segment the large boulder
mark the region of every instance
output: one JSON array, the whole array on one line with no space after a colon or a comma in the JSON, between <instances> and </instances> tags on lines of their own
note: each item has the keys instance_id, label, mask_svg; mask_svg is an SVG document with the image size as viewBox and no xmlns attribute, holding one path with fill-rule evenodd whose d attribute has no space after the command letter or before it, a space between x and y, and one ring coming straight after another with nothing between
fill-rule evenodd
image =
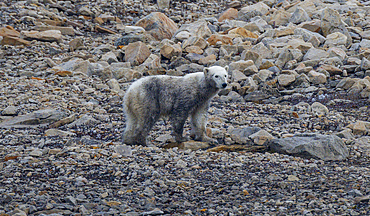
<instances>
[{"instance_id":1,"label":"large boulder","mask_svg":"<svg viewBox=\"0 0 370 216\"><path fill-rule=\"evenodd\" d=\"M175 22L169 18L164 14L159 12L154 12L139 20L136 24L136 26L140 26L142 27L148 32L157 40L170 39L178 29L178 28Z\"/></svg>"},{"instance_id":2,"label":"large boulder","mask_svg":"<svg viewBox=\"0 0 370 216\"><path fill-rule=\"evenodd\" d=\"M343 160L347 158L349 154L347 147L342 139L335 135L308 134L302 134L291 137L286 138L274 139L268 142L269 148L274 152L296 156L304 158L312 158L319 159L327 161L334 161Z\"/></svg>"}]
</instances>

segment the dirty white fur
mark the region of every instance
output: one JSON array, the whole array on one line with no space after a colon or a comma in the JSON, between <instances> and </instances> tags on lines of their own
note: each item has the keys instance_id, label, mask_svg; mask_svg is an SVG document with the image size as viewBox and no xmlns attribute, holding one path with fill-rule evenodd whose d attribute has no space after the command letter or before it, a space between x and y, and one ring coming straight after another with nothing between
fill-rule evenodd
<instances>
[{"instance_id":1,"label":"dirty white fur","mask_svg":"<svg viewBox=\"0 0 370 216\"><path fill-rule=\"evenodd\" d=\"M182 142L186 140L183 136L183 127L188 116L191 116L192 134L196 140L208 142L217 142L217 140L209 138L205 132L207 117L207 111L211 100L219 91L227 86L228 67L213 66L208 68L205 68L203 72L193 73L182 77L162 75L144 77L133 83L127 91L123 103L126 116L126 127L123 137L123 142L132 145L138 144L142 145L146 145L146 138L156 122L161 117L168 116L173 128L173 134L177 142Z\"/></svg>"}]
</instances>

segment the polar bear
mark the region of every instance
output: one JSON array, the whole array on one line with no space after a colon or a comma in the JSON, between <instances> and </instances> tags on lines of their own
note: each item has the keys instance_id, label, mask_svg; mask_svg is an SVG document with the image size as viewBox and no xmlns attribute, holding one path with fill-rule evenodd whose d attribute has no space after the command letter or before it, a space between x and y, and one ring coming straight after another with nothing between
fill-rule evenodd
<instances>
[{"instance_id":1,"label":"polar bear","mask_svg":"<svg viewBox=\"0 0 370 216\"><path fill-rule=\"evenodd\" d=\"M206 129L207 111L211 100L220 90L227 87L228 67L213 66L206 68L201 72L188 74L182 77L163 75L147 76L136 81L130 86L125 95L123 104L126 117L126 126L123 137L123 143L130 145L146 145L146 138L154 125L161 117L168 117L172 125L173 134L177 143L187 141L183 136L183 128L186 120L190 114L192 128L191 135L198 141L217 143L217 140L211 138L206 135Z\"/></svg>"}]
</instances>

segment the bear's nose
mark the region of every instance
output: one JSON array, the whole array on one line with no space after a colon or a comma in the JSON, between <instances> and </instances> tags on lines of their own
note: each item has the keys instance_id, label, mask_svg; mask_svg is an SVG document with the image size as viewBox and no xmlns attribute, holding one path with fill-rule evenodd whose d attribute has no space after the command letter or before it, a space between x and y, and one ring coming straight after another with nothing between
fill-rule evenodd
<instances>
[{"instance_id":1,"label":"bear's nose","mask_svg":"<svg viewBox=\"0 0 370 216\"><path fill-rule=\"evenodd\" d=\"M224 88L226 88L227 84L228 83L223 83L222 86Z\"/></svg>"}]
</instances>

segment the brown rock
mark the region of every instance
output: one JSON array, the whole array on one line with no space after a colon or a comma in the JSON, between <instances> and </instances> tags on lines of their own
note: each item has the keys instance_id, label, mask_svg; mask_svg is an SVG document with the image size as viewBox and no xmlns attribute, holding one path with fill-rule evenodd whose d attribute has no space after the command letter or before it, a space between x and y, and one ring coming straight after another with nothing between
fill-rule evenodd
<instances>
[{"instance_id":1,"label":"brown rock","mask_svg":"<svg viewBox=\"0 0 370 216\"><path fill-rule=\"evenodd\" d=\"M22 31L21 33L21 37L27 40L35 40L51 42L60 41L62 36L61 32L58 30L49 30L45 31L41 31L43 32L35 31Z\"/></svg>"},{"instance_id":2,"label":"brown rock","mask_svg":"<svg viewBox=\"0 0 370 216\"><path fill-rule=\"evenodd\" d=\"M6 36L4 36L3 39L2 39L0 44L3 45L11 45L15 46L20 45L29 45L30 43L30 42L25 40L18 37Z\"/></svg>"},{"instance_id":3,"label":"brown rock","mask_svg":"<svg viewBox=\"0 0 370 216\"><path fill-rule=\"evenodd\" d=\"M37 26L36 25L35 30L40 31L54 30L58 30L60 31L62 35L67 35L74 36L75 34L73 27L69 27L53 26Z\"/></svg>"},{"instance_id":4,"label":"brown rock","mask_svg":"<svg viewBox=\"0 0 370 216\"><path fill-rule=\"evenodd\" d=\"M76 38L69 42L69 48L71 52L72 52L78 48L78 47L83 46L83 39L79 37L80 38Z\"/></svg>"},{"instance_id":5,"label":"brown rock","mask_svg":"<svg viewBox=\"0 0 370 216\"><path fill-rule=\"evenodd\" d=\"M331 76L336 75L340 75L344 72L339 68L331 65L325 64L321 65L317 70L319 71L320 70L324 70L330 73Z\"/></svg>"},{"instance_id":6,"label":"brown rock","mask_svg":"<svg viewBox=\"0 0 370 216\"><path fill-rule=\"evenodd\" d=\"M192 53L201 54L199 55L203 54L203 51L200 47L196 46L190 46L185 49L185 51L189 53Z\"/></svg>"},{"instance_id":7,"label":"brown rock","mask_svg":"<svg viewBox=\"0 0 370 216\"><path fill-rule=\"evenodd\" d=\"M219 20L218 18L218 22L221 22L227 19L232 20L238 17L238 10L233 8L230 8L228 9L220 15Z\"/></svg>"},{"instance_id":8,"label":"brown rock","mask_svg":"<svg viewBox=\"0 0 370 216\"><path fill-rule=\"evenodd\" d=\"M0 36L6 37L5 36L15 37L19 37L20 33L17 31L11 26L6 26L2 28L0 28Z\"/></svg>"},{"instance_id":9,"label":"brown rock","mask_svg":"<svg viewBox=\"0 0 370 216\"><path fill-rule=\"evenodd\" d=\"M258 35L243 28L239 27L234 29L233 29L229 31L229 34L236 34L241 36L245 38L252 38L257 39L258 37Z\"/></svg>"},{"instance_id":10,"label":"brown rock","mask_svg":"<svg viewBox=\"0 0 370 216\"><path fill-rule=\"evenodd\" d=\"M136 24L136 26L140 26L142 27L148 32L157 40L170 39L178 29L178 28L174 21L169 18L164 14L159 12L154 12L139 20Z\"/></svg>"},{"instance_id":11,"label":"brown rock","mask_svg":"<svg viewBox=\"0 0 370 216\"><path fill-rule=\"evenodd\" d=\"M207 40L207 42L211 45L216 45L217 42L220 41L222 42L222 45L231 45L233 44L232 40L233 39L227 36L214 34L210 36Z\"/></svg>"},{"instance_id":12,"label":"brown rock","mask_svg":"<svg viewBox=\"0 0 370 216\"><path fill-rule=\"evenodd\" d=\"M116 34L116 32L112 30L98 26L95 26L95 31L103 33Z\"/></svg>"},{"instance_id":13,"label":"brown rock","mask_svg":"<svg viewBox=\"0 0 370 216\"><path fill-rule=\"evenodd\" d=\"M165 58L170 59L175 56L181 56L182 52L181 46L178 44L166 44L162 46L160 50L160 54L165 57Z\"/></svg>"},{"instance_id":14,"label":"brown rock","mask_svg":"<svg viewBox=\"0 0 370 216\"><path fill-rule=\"evenodd\" d=\"M143 42L139 41L138 42L132 43L130 43L127 47L125 51L125 61L131 63L131 65L136 66L141 64L149 57L151 53L149 49Z\"/></svg>"},{"instance_id":15,"label":"brown rock","mask_svg":"<svg viewBox=\"0 0 370 216\"><path fill-rule=\"evenodd\" d=\"M57 26L62 26L64 23L64 21L49 20L47 19L38 19L38 21L48 25Z\"/></svg>"},{"instance_id":16,"label":"brown rock","mask_svg":"<svg viewBox=\"0 0 370 216\"><path fill-rule=\"evenodd\" d=\"M209 65L216 62L216 57L213 53L212 55L210 55L206 57L200 59L199 62L200 64L205 65Z\"/></svg>"},{"instance_id":17,"label":"brown rock","mask_svg":"<svg viewBox=\"0 0 370 216\"><path fill-rule=\"evenodd\" d=\"M197 46L201 48L201 49L205 49L208 45L206 41L201 37L195 36L193 36L191 37L185 41L183 42L182 47L184 49L190 46Z\"/></svg>"},{"instance_id":18,"label":"brown rock","mask_svg":"<svg viewBox=\"0 0 370 216\"><path fill-rule=\"evenodd\" d=\"M314 20L310 21L304 22L299 25L298 26L298 27L306 29L313 32L319 32L321 29L321 21L319 20Z\"/></svg>"},{"instance_id":19,"label":"brown rock","mask_svg":"<svg viewBox=\"0 0 370 216\"><path fill-rule=\"evenodd\" d=\"M100 17L95 17L94 20L94 22L100 24L100 25L104 23L104 20Z\"/></svg>"}]
</instances>

